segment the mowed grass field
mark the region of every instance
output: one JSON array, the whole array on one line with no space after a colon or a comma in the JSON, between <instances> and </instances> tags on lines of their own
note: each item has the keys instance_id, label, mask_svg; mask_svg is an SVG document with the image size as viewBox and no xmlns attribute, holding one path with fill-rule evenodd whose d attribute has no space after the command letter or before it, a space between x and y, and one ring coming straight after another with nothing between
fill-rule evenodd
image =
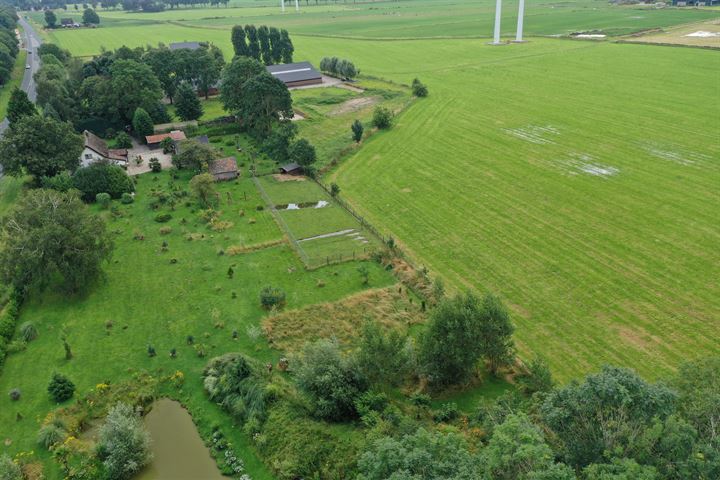
<instances>
[{"instance_id":1,"label":"mowed grass field","mask_svg":"<svg viewBox=\"0 0 720 480\"><path fill-rule=\"evenodd\" d=\"M488 38L492 35L495 3L491 0L407 0L386 2L303 4L299 13L289 6L283 14L276 2L243 0L231 4L232 8L207 8L170 10L159 13L126 12L121 10L99 10L101 25L98 29L56 30L47 32L46 38L70 50L74 55L87 56L99 53L101 47L111 49L126 45L132 47L182 41L208 41L220 46L228 57L232 54L228 33L235 24L266 24L288 29L293 35L322 36L353 38L394 39L452 37ZM718 18L718 11L703 9L680 9L610 5L604 0L581 0L570 2L552 2L545 0L529 0L526 6L525 29L526 35L563 35L580 30L601 30L610 35L623 35L647 29ZM503 35L514 35L517 16L517 1L503 3ZM44 25L42 12L28 14L38 25ZM59 11L59 15L80 18L81 13L71 10L67 12ZM315 63L320 58L310 58Z\"/></svg>"},{"instance_id":2,"label":"mowed grass field","mask_svg":"<svg viewBox=\"0 0 720 480\"><path fill-rule=\"evenodd\" d=\"M555 374L564 381L609 363L634 367L649 378L659 378L685 359L719 352L720 316L720 138L716 129L703 126L720 111L720 58L717 51L535 39L530 43L497 48L480 41L437 41L387 42L379 56L366 41L343 41L341 52L376 75L400 81L418 76L429 85L430 97L417 102L399 118L394 130L374 136L329 178L341 185L342 195L384 232L393 233L418 262L445 278L456 289L490 290L502 295L513 311L520 353L526 358L535 353L546 356ZM301 51L313 54L326 48L321 40L302 39Z\"/></svg>"}]
</instances>

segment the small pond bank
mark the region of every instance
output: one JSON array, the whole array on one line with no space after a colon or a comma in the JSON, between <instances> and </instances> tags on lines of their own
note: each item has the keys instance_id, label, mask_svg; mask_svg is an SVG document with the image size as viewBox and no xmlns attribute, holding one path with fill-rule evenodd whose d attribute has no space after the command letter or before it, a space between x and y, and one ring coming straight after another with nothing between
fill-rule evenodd
<instances>
[{"instance_id":1,"label":"small pond bank","mask_svg":"<svg viewBox=\"0 0 720 480\"><path fill-rule=\"evenodd\" d=\"M199 434L188 411L178 402L170 399L161 399L154 403L152 410L144 417L145 425L151 435L152 443L151 447L154 457L152 463L135 477L135 480L223 480L227 478L222 475Z\"/></svg>"}]
</instances>

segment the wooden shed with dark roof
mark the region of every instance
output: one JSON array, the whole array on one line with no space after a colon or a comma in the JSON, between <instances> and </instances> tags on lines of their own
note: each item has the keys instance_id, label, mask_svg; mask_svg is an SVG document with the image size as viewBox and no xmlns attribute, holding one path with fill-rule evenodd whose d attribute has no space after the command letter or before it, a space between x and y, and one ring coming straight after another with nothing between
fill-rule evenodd
<instances>
[{"instance_id":1,"label":"wooden shed with dark roof","mask_svg":"<svg viewBox=\"0 0 720 480\"><path fill-rule=\"evenodd\" d=\"M208 167L209 173L213 176L215 181L222 181L231 180L237 178L239 174L236 158L233 156L219 159L212 161Z\"/></svg>"},{"instance_id":2,"label":"wooden shed with dark roof","mask_svg":"<svg viewBox=\"0 0 720 480\"><path fill-rule=\"evenodd\" d=\"M301 175L303 172L303 167L296 163L290 163L280 167L280 173L290 175Z\"/></svg>"}]
</instances>

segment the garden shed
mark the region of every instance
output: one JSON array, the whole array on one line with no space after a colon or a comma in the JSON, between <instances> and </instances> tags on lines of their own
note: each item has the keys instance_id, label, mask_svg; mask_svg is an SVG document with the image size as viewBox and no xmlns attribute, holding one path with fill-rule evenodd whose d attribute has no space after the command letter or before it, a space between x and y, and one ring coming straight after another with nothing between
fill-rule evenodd
<instances>
[{"instance_id":1,"label":"garden shed","mask_svg":"<svg viewBox=\"0 0 720 480\"><path fill-rule=\"evenodd\" d=\"M238 168L236 158L231 156L231 157L222 158L214 161L208 166L209 173L213 176L215 181L223 181L235 179L239 176Z\"/></svg>"},{"instance_id":2,"label":"garden shed","mask_svg":"<svg viewBox=\"0 0 720 480\"><path fill-rule=\"evenodd\" d=\"M287 164L280 167L280 173L290 175L301 175L303 172L302 166L296 163L289 163L291 164Z\"/></svg>"}]
</instances>

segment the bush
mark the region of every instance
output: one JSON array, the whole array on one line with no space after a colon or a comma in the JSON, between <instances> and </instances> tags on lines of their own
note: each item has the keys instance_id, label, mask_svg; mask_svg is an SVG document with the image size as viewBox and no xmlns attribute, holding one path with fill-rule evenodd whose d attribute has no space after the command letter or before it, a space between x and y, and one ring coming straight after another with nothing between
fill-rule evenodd
<instances>
[{"instance_id":1,"label":"bush","mask_svg":"<svg viewBox=\"0 0 720 480\"><path fill-rule=\"evenodd\" d=\"M269 309L273 307L281 307L285 304L286 298L285 292L277 288L274 288L270 286L265 286L262 290L260 294L260 301L263 308Z\"/></svg>"},{"instance_id":2,"label":"bush","mask_svg":"<svg viewBox=\"0 0 720 480\"><path fill-rule=\"evenodd\" d=\"M20 466L12 460L10 456L4 453L0 458L0 479L5 480L23 480L23 475Z\"/></svg>"},{"instance_id":3,"label":"bush","mask_svg":"<svg viewBox=\"0 0 720 480\"><path fill-rule=\"evenodd\" d=\"M21 390L17 388L14 388L9 391L9 396L12 401L18 401L21 397Z\"/></svg>"},{"instance_id":4,"label":"bush","mask_svg":"<svg viewBox=\"0 0 720 480\"><path fill-rule=\"evenodd\" d=\"M83 200L87 202L91 202L95 200L98 193L108 193L112 198L116 199L120 198L123 193L130 193L135 191L134 184L132 180L121 167L102 162L98 162L85 167L78 169L74 174L72 178L73 187L81 191Z\"/></svg>"},{"instance_id":5,"label":"bush","mask_svg":"<svg viewBox=\"0 0 720 480\"><path fill-rule=\"evenodd\" d=\"M168 226L164 226L166 227L161 227L159 230L160 235L167 235L171 233L172 232L172 228Z\"/></svg>"},{"instance_id":6,"label":"bush","mask_svg":"<svg viewBox=\"0 0 720 480\"><path fill-rule=\"evenodd\" d=\"M383 130L388 129L392 126L393 116L392 112L386 108L378 106L374 109L372 124L377 128Z\"/></svg>"},{"instance_id":7,"label":"bush","mask_svg":"<svg viewBox=\"0 0 720 480\"><path fill-rule=\"evenodd\" d=\"M37 338L38 332L35 326L32 322L28 321L21 324L20 329L20 337L24 342L29 342Z\"/></svg>"},{"instance_id":8,"label":"bush","mask_svg":"<svg viewBox=\"0 0 720 480\"><path fill-rule=\"evenodd\" d=\"M73 396L75 389L75 384L62 374L55 373L52 378L48 386L48 392L52 400L56 403L61 403L69 399Z\"/></svg>"},{"instance_id":9,"label":"bush","mask_svg":"<svg viewBox=\"0 0 720 480\"><path fill-rule=\"evenodd\" d=\"M52 177L45 176L41 177L41 184L42 188L51 189L56 190L62 192L66 192L72 188L73 188L73 183L72 176L67 172L62 172Z\"/></svg>"},{"instance_id":10,"label":"bush","mask_svg":"<svg viewBox=\"0 0 720 480\"><path fill-rule=\"evenodd\" d=\"M98 446L99 456L103 461L109 479L123 479L130 478L148 464L152 457L150 450L150 436L143 426L142 421L130 405L119 403L110 409L104 425L100 428Z\"/></svg>"},{"instance_id":11,"label":"bush","mask_svg":"<svg viewBox=\"0 0 720 480\"><path fill-rule=\"evenodd\" d=\"M415 78L412 83L412 91L414 96L419 97L426 97L428 94L428 90L426 86L417 78Z\"/></svg>"},{"instance_id":12,"label":"bush","mask_svg":"<svg viewBox=\"0 0 720 480\"><path fill-rule=\"evenodd\" d=\"M111 196L107 193L101 192L103 193L98 193L95 198L96 202L101 206L101 208L105 209L109 208L111 201Z\"/></svg>"},{"instance_id":13,"label":"bush","mask_svg":"<svg viewBox=\"0 0 720 480\"><path fill-rule=\"evenodd\" d=\"M153 173L157 173L161 172L162 168L162 167L158 159L154 157L151 157L149 161L149 166L151 170Z\"/></svg>"},{"instance_id":14,"label":"bush","mask_svg":"<svg viewBox=\"0 0 720 480\"><path fill-rule=\"evenodd\" d=\"M168 213L163 213L156 215L156 216L154 220L159 223L164 223L169 221L172 217L172 215Z\"/></svg>"},{"instance_id":15,"label":"bush","mask_svg":"<svg viewBox=\"0 0 720 480\"><path fill-rule=\"evenodd\" d=\"M120 200L122 204L130 204L134 202L134 197L129 193L123 193Z\"/></svg>"},{"instance_id":16,"label":"bush","mask_svg":"<svg viewBox=\"0 0 720 480\"><path fill-rule=\"evenodd\" d=\"M314 415L322 419L333 421L341 421L356 418L358 414L354 400L367 390L368 383L357 368L354 358L343 355L336 341L323 339L305 346L297 371L298 386L309 396Z\"/></svg>"},{"instance_id":17,"label":"bush","mask_svg":"<svg viewBox=\"0 0 720 480\"><path fill-rule=\"evenodd\" d=\"M115 144L116 148L123 149L128 149L133 147L131 137L127 133L123 132L119 132L115 137Z\"/></svg>"},{"instance_id":18,"label":"bush","mask_svg":"<svg viewBox=\"0 0 720 480\"><path fill-rule=\"evenodd\" d=\"M57 423L51 423L46 425L45 425L39 430L37 438L38 444L49 450L52 447L56 444L61 442L65 437L66 433L62 426Z\"/></svg>"},{"instance_id":19,"label":"bush","mask_svg":"<svg viewBox=\"0 0 720 480\"><path fill-rule=\"evenodd\" d=\"M433 417L434 421L439 423L442 422L449 422L459 417L459 411L457 406L454 402L450 402L442 405L438 410L434 412Z\"/></svg>"}]
</instances>

